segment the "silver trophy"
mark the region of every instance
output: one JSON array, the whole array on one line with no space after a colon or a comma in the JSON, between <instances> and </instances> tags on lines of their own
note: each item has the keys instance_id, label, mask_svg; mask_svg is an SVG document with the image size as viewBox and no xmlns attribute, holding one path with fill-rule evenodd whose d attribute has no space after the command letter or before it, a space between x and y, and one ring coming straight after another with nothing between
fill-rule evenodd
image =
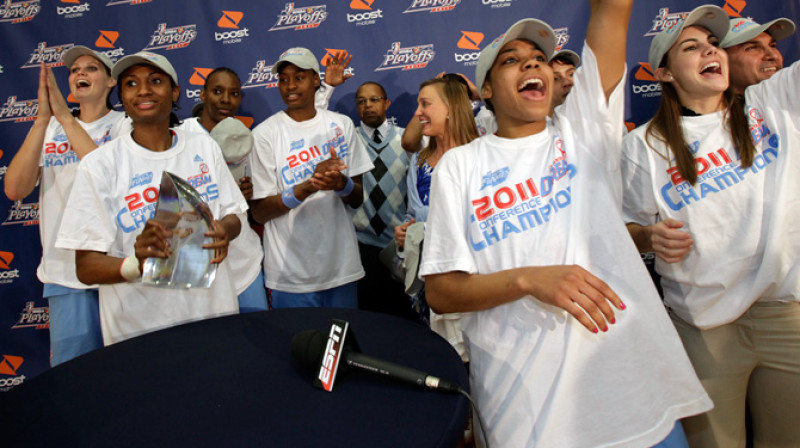
<instances>
[{"instance_id":1,"label":"silver trophy","mask_svg":"<svg viewBox=\"0 0 800 448\"><path fill-rule=\"evenodd\" d=\"M169 258L146 258L143 267L142 283L161 287L176 288L210 287L215 278L217 264L211 264L214 254L214 250L204 249L202 246L213 242L213 238L204 235L213 229L213 216L208 206L196 189L183 179L171 173L163 171L158 202L154 218L172 232L169 242Z\"/></svg>"}]
</instances>

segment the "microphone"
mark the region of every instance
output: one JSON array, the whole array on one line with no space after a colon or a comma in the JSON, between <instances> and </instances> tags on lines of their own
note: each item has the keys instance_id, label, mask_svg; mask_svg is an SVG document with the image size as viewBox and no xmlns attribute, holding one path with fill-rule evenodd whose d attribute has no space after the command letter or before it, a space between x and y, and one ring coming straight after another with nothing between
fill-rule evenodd
<instances>
[{"instance_id":1,"label":"microphone","mask_svg":"<svg viewBox=\"0 0 800 448\"><path fill-rule=\"evenodd\" d=\"M441 379L418 370L369 356L359 352L357 344L352 336L348 336L348 325L345 321L335 320L327 338L322 332L315 330L307 330L294 335L291 346L292 355L305 367L314 370L319 369L319 375L315 381L315 385L331 392L336 373L340 369L344 372L354 369L380 375L400 381L443 392L460 393L461 389L458 385Z\"/></svg>"}]
</instances>

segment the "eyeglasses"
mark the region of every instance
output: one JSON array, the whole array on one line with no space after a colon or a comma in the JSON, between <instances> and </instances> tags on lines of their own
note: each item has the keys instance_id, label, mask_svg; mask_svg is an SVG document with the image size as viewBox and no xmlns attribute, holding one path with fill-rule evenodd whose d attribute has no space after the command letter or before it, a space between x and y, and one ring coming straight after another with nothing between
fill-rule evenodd
<instances>
[{"instance_id":1,"label":"eyeglasses","mask_svg":"<svg viewBox=\"0 0 800 448\"><path fill-rule=\"evenodd\" d=\"M366 104L368 102L371 104L376 104L386 99L385 97L374 97L366 98L360 97L356 99L356 105L358 106L362 106Z\"/></svg>"}]
</instances>

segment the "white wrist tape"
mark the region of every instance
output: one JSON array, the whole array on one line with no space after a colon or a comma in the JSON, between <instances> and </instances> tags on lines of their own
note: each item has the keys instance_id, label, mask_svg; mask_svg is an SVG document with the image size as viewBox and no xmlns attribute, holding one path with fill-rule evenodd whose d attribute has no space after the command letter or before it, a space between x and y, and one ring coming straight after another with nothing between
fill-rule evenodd
<instances>
[{"instance_id":1,"label":"white wrist tape","mask_svg":"<svg viewBox=\"0 0 800 448\"><path fill-rule=\"evenodd\" d=\"M139 279L142 274L139 267L139 263L138 259L134 256L129 256L123 260L120 266L120 274L126 281L131 282Z\"/></svg>"}]
</instances>

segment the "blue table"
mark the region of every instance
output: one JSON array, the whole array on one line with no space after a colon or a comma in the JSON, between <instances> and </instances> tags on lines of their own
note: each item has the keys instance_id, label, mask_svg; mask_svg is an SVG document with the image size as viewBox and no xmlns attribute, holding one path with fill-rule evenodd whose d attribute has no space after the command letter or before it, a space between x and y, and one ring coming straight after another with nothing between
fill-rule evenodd
<instances>
[{"instance_id":1,"label":"blue table","mask_svg":"<svg viewBox=\"0 0 800 448\"><path fill-rule=\"evenodd\" d=\"M302 368L290 355L291 339L298 332L309 329L327 330L332 318L348 320L363 353L417 369L458 384L468 391L468 377L459 357L447 342L421 325L382 314L342 309L287 309L225 317L193 323L155 332L98 350L58 366L0 396L0 430L4 446L136 446L243 446L453 447L463 432L469 405L463 396L435 392L358 371L337 379L333 392L325 392L312 386L315 373Z\"/></svg>"}]
</instances>

